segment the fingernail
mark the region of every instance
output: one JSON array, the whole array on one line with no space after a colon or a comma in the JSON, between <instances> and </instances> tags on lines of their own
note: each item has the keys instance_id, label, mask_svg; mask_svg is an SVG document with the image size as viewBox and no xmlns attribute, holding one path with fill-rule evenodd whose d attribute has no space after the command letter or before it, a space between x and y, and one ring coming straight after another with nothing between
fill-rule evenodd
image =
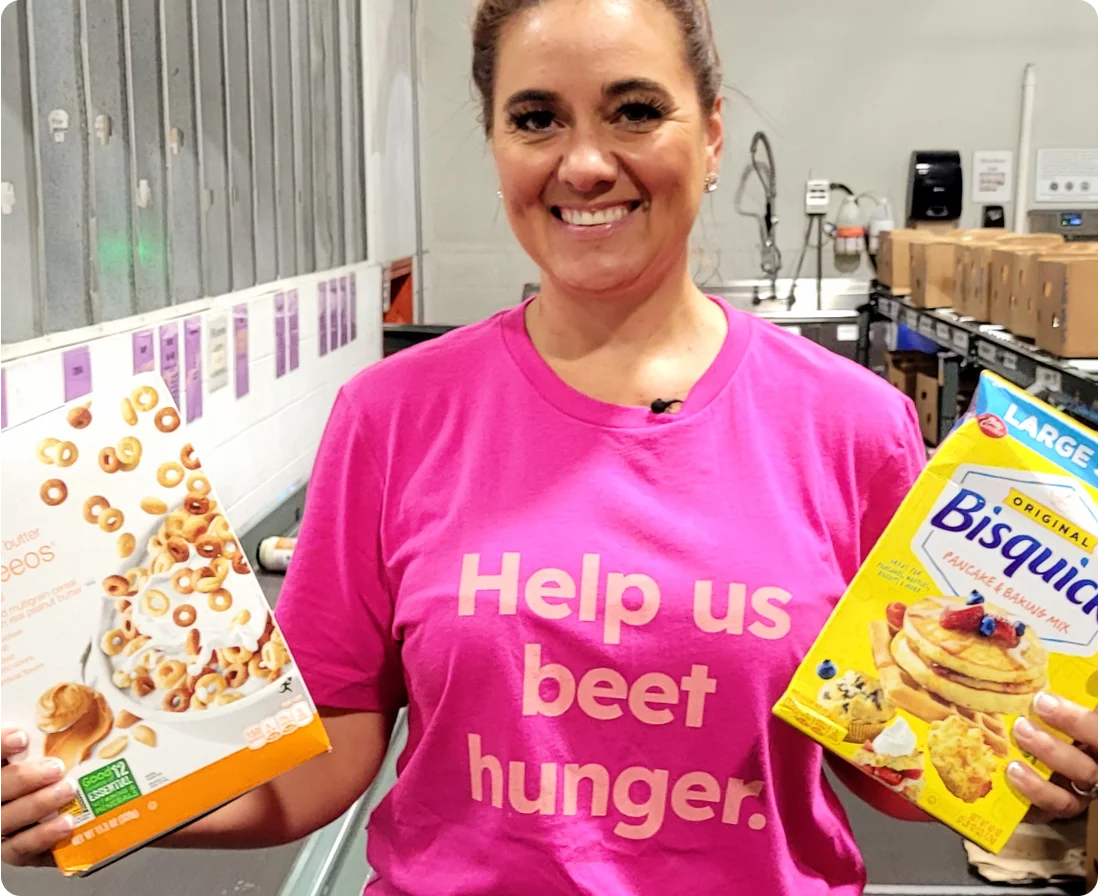
<instances>
[{"instance_id":1,"label":"fingernail","mask_svg":"<svg viewBox=\"0 0 1098 896\"><path fill-rule=\"evenodd\" d=\"M72 779L66 778L59 783L54 787L53 792L57 799L66 801L70 800L76 795L77 789L77 785Z\"/></svg>"},{"instance_id":2,"label":"fingernail","mask_svg":"<svg viewBox=\"0 0 1098 896\"><path fill-rule=\"evenodd\" d=\"M1060 707L1060 700L1052 695L1045 692L1039 692L1034 699L1034 706L1038 713L1042 715L1047 715L1055 712Z\"/></svg>"},{"instance_id":3,"label":"fingernail","mask_svg":"<svg viewBox=\"0 0 1098 896\"><path fill-rule=\"evenodd\" d=\"M56 780L64 775L66 769L64 764L60 759L54 758L48 758L41 761L38 765L42 778L48 781Z\"/></svg>"},{"instance_id":4,"label":"fingernail","mask_svg":"<svg viewBox=\"0 0 1098 896\"><path fill-rule=\"evenodd\" d=\"M1027 779L1027 771L1024 765L1020 762L1016 761L1012 761L1007 767L1006 774L1014 783L1019 784L1025 783Z\"/></svg>"},{"instance_id":5,"label":"fingernail","mask_svg":"<svg viewBox=\"0 0 1098 896\"><path fill-rule=\"evenodd\" d=\"M49 824L51 831L55 831L58 835L62 835L72 831L75 825L75 818L71 815L67 814L63 814Z\"/></svg>"},{"instance_id":6,"label":"fingernail","mask_svg":"<svg viewBox=\"0 0 1098 896\"><path fill-rule=\"evenodd\" d=\"M23 750L28 746L29 742L27 734L22 731L15 731L7 736L4 740L4 745L8 748L14 750Z\"/></svg>"},{"instance_id":7,"label":"fingernail","mask_svg":"<svg viewBox=\"0 0 1098 896\"><path fill-rule=\"evenodd\" d=\"M1032 737L1036 734L1036 728L1029 720L1023 717L1019 717L1014 724L1014 735L1023 739L1028 739Z\"/></svg>"}]
</instances>

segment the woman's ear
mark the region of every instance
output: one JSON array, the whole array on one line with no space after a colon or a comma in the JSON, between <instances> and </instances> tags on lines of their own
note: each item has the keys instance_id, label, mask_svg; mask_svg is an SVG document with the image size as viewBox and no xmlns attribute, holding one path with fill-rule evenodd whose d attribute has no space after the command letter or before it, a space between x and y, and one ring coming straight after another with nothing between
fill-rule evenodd
<instances>
[{"instance_id":1,"label":"woman's ear","mask_svg":"<svg viewBox=\"0 0 1098 896\"><path fill-rule=\"evenodd\" d=\"M717 97L713 110L706 119L706 152L707 170L718 173L724 144L723 105L723 97Z\"/></svg>"}]
</instances>

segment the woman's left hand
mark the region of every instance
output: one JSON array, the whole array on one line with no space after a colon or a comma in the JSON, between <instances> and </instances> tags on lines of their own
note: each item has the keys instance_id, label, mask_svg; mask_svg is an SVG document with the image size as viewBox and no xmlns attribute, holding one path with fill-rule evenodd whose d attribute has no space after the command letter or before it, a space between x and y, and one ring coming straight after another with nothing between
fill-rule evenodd
<instances>
[{"instance_id":1,"label":"woman's left hand","mask_svg":"<svg viewBox=\"0 0 1098 896\"><path fill-rule=\"evenodd\" d=\"M1014 727L1014 737L1019 747L1047 765L1056 774L1052 781L1045 781L1028 765L1016 761L1009 764L1007 771L1008 779L1020 793L1031 801L1032 807L1026 821L1042 823L1052 820L1074 818L1085 812L1098 794L1098 760L1098 713L1053 695L1041 692L1034 701L1033 710L1046 725L1062 732L1075 741L1075 746L1058 739L1023 717L1018 719Z\"/></svg>"}]
</instances>

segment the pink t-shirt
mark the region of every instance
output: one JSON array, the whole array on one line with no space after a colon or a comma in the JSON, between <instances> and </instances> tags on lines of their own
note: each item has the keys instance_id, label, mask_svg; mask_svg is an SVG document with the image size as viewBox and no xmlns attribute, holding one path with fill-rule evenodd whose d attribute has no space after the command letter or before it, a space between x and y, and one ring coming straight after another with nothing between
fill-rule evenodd
<instances>
[{"instance_id":1,"label":"pink t-shirt","mask_svg":"<svg viewBox=\"0 0 1098 896\"><path fill-rule=\"evenodd\" d=\"M722 304L730 320L723 350L675 415L609 405L580 394L558 379L528 340L521 306L394 357L358 375L339 396L317 458L299 542L279 603L277 617L318 705L389 713L408 704L409 737L395 786L370 819L367 859L378 874L368 893L420 895L659 896L670 894L860 894L865 871L840 803L823 778L821 748L771 715L771 707L926 460L911 403L883 380L811 343Z\"/></svg>"}]
</instances>

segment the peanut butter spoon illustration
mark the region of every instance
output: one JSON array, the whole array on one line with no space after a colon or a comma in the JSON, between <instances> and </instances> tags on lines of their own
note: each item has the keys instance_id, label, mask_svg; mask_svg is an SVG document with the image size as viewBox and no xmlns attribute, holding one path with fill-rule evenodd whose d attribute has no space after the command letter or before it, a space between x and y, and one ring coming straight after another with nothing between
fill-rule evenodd
<instances>
[{"instance_id":1,"label":"peanut butter spoon illustration","mask_svg":"<svg viewBox=\"0 0 1098 896\"><path fill-rule=\"evenodd\" d=\"M113 725L113 714L102 694L81 684L69 682L55 685L47 690L40 696L36 706L36 725L45 734L44 755L59 758L64 764L67 772L88 757L95 746L107 736Z\"/></svg>"}]
</instances>

